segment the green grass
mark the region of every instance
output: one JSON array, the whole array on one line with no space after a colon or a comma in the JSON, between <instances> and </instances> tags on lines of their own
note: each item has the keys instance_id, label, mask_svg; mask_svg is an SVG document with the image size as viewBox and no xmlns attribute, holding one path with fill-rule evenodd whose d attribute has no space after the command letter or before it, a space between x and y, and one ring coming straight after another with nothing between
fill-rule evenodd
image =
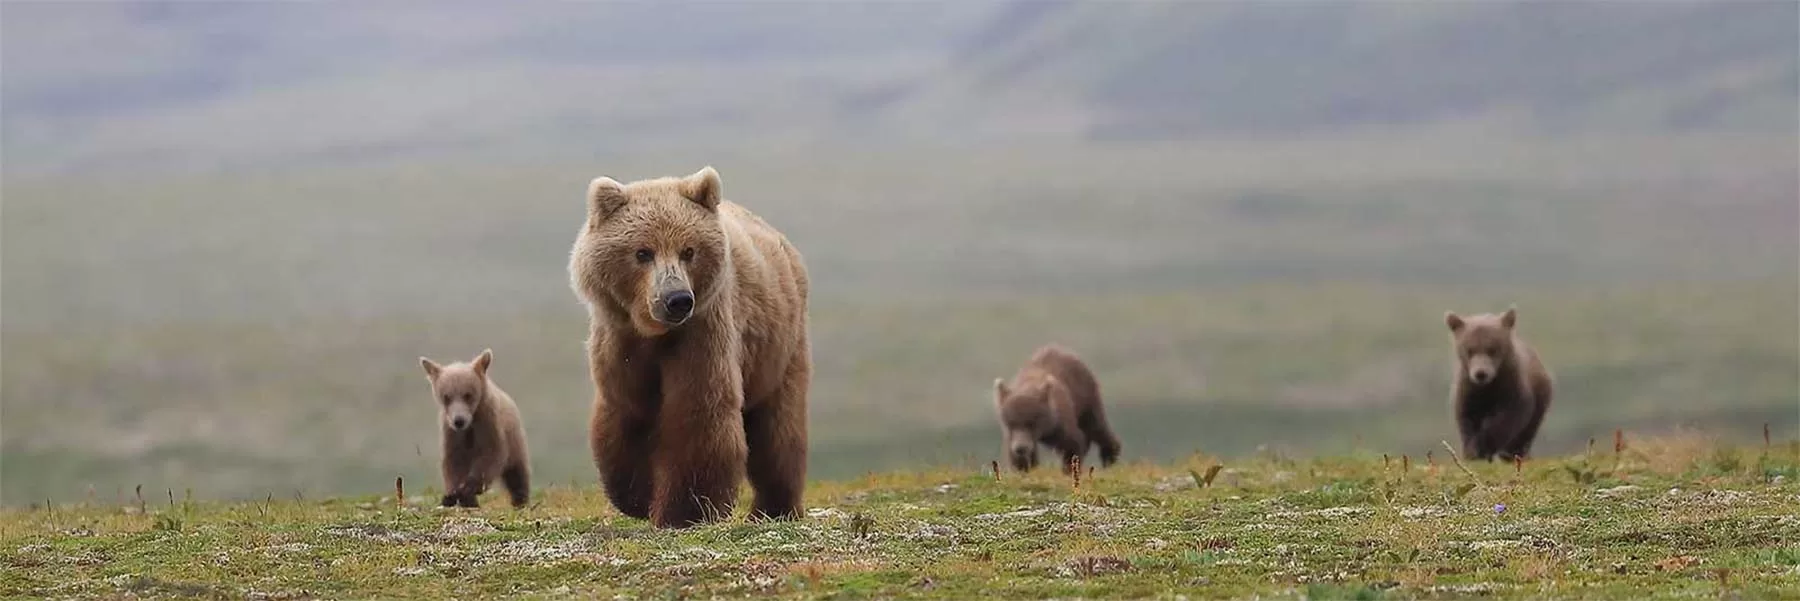
<instances>
[{"instance_id":1,"label":"green grass","mask_svg":"<svg viewBox=\"0 0 1800 601\"><path fill-rule=\"evenodd\" d=\"M427 483L411 481L403 504L388 495L317 500L286 497L231 503L185 501L181 492L145 491L145 501L65 503L0 512L0 597L437 598L502 595L520 598L684 598L766 596L780 598L1249 598L1380 599L1429 598L1680 598L1691 597L1792 598L1800 590L1800 444L1735 446L1689 432L1658 437L1627 436L1622 454L1605 445L1591 452L1532 460L1523 466L1477 463L1466 474L1438 451L1431 462L1363 450L1305 459L1267 452L1226 459L1208 486L1198 482L1220 459L1198 454L1170 463L1131 462L1095 471L1080 484L1050 472L993 475L985 465L871 474L856 479L816 482L807 490L808 518L780 524L731 521L679 531L659 531L615 513L592 487L546 486L526 510L506 508L501 494L488 494L483 509L440 510Z\"/></svg>"}]
</instances>

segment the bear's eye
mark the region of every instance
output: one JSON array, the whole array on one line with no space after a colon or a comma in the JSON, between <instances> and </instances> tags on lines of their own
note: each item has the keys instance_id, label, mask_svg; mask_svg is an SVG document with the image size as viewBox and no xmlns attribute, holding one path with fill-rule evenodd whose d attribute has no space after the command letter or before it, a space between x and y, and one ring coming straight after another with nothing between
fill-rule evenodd
<instances>
[{"instance_id":1,"label":"bear's eye","mask_svg":"<svg viewBox=\"0 0 1800 601\"><path fill-rule=\"evenodd\" d=\"M451 396L449 395L443 395L442 399L444 403L448 403L451 402Z\"/></svg>"},{"instance_id":2,"label":"bear's eye","mask_svg":"<svg viewBox=\"0 0 1800 601\"><path fill-rule=\"evenodd\" d=\"M695 255L695 250L690 247L688 248L684 248L680 253L680 260L684 262L692 261Z\"/></svg>"},{"instance_id":3,"label":"bear's eye","mask_svg":"<svg viewBox=\"0 0 1800 601\"><path fill-rule=\"evenodd\" d=\"M636 260L640 263L650 263L654 258L654 253L648 249L638 249L635 254Z\"/></svg>"},{"instance_id":4,"label":"bear's eye","mask_svg":"<svg viewBox=\"0 0 1800 601\"><path fill-rule=\"evenodd\" d=\"M462 399L466 402L471 402L472 400L472 394L464 394Z\"/></svg>"}]
</instances>

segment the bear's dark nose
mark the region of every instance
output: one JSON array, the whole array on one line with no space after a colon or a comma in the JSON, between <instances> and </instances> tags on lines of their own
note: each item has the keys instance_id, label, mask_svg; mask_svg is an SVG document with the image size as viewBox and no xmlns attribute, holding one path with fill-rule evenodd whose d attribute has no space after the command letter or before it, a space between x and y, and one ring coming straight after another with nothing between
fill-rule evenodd
<instances>
[{"instance_id":1,"label":"bear's dark nose","mask_svg":"<svg viewBox=\"0 0 1800 601\"><path fill-rule=\"evenodd\" d=\"M1021 462L1030 461L1033 449L1028 446L1016 446L1010 449L1011 458L1016 462Z\"/></svg>"},{"instance_id":2,"label":"bear's dark nose","mask_svg":"<svg viewBox=\"0 0 1800 601\"><path fill-rule=\"evenodd\" d=\"M685 319L692 312L694 305L694 295L688 290L676 290L666 294L663 300L666 315L669 320L678 322Z\"/></svg>"},{"instance_id":3,"label":"bear's dark nose","mask_svg":"<svg viewBox=\"0 0 1800 601\"><path fill-rule=\"evenodd\" d=\"M1021 449L1013 448L1009 454L1009 461L1015 469L1022 472L1031 470L1035 465L1035 461L1030 448Z\"/></svg>"},{"instance_id":4,"label":"bear's dark nose","mask_svg":"<svg viewBox=\"0 0 1800 601\"><path fill-rule=\"evenodd\" d=\"M454 430L463 430L468 424L468 418L458 416L452 419L451 424Z\"/></svg>"}]
</instances>

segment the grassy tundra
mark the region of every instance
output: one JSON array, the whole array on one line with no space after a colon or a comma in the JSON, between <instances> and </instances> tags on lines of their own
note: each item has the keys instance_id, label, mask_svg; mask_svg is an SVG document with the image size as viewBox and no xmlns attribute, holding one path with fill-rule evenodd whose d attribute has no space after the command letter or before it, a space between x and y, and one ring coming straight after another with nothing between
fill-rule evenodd
<instances>
[{"instance_id":1,"label":"grassy tundra","mask_svg":"<svg viewBox=\"0 0 1800 601\"><path fill-rule=\"evenodd\" d=\"M1570 452L1617 427L1657 430L1686 422L1743 441L1769 422L1781 437L1795 435L1800 369L1794 146L1790 136L1688 138L1460 141L1410 137L810 154L714 155L729 196L764 214L804 251L815 280L812 478L840 478L923 463L984 463L999 447L989 387L1047 340L1069 344L1095 369L1127 457L1171 461L1196 450L1239 455L1267 445L1293 453L1341 453L1358 440L1388 452L1421 454L1454 435L1447 401L1451 362L1442 311L1493 311L1517 301L1522 329L1558 376L1558 397L1539 439L1542 453ZM5 178L0 383L0 500L9 506L133 488L192 490L206 500L356 494L396 476L421 483L436 472L434 410L416 356L468 356L490 346L533 440L534 474L544 482L592 484L584 424L592 394L582 350L587 318L568 288L565 268L587 180L600 171L627 178L693 171L691 155L555 167L437 166L286 170L184 178Z\"/></svg>"},{"instance_id":2,"label":"grassy tundra","mask_svg":"<svg viewBox=\"0 0 1800 601\"><path fill-rule=\"evenodd\" d=\"M806 498L811 517L790 523L747 523L738 519L683 531L659 531L613 512L597 489L551 487L523 511L490 502L476 509L436 509L432 490L322 500L282 497L235 503L189 502L181 491L145 490L141 501L61 504L0 512L0 597L434 598L507 596L511 598L690 598L760 596L787 598L1156 597L1261 598L1794 598L1800 589L1800 444L1730 445L1691 434L1625 439L1622 453L1605 440L1591 451L1512 465L1484 463L1458 467L1441 448L1430 460L1364 451L1305 459L1268 452L1224 461L1198 454L1165 465L1140 461L1094 472L1078 483L1043 469L1026 476L976 466L884 473L812 485Z\"/></svg>"}]
</instances>

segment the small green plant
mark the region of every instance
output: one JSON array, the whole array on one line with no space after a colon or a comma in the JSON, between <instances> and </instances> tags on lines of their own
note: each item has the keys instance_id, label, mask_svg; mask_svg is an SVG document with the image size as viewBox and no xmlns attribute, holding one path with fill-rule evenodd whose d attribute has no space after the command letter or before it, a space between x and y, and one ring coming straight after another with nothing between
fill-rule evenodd
<instances>
[{"instance_id":1,"label":"small green plant","mask_svg":"<svg viewBox=\"0 0 1800 601\"><path fill-rule=\"evenodd\" d=\"M1715 449L1710 461L1714 469L1724 473L1733 473L1739 471L1743 466L1742 460L1736 450L1728 447L1721 446Z\"/></svg>"},{"instance_id":2,"label":"small green plant","mask_svg":"<svg viewBox=\"0 0 1800 601\"><path fill-rule=\"evenodd\" d=\"M1207 469L1204 474L1199 473L1192 470L1188 470L1190 475L1199 487L1206 488L1210 487L1216 477L1222 469L1222 465L1218 464L1214 464Z\"/></svg>"},{"instance_id":3,"label":"small green plant","mask_svg":"<svg viewBox=\"0 0 1800 601\"><path fill-rule=\"evenodd\" d=\"M1585 485L1593 484L1597 479L1597 473L1592 469L1585 466L1579 467L1565 464L1563 468L1571 477L1576 484Z\"/></svg>"},{"instance_id":4,"label":"small green plant","mask_svg":"<svg viewBox=\"0 0 1800 601\"><path fill-rule=\"evenodd\" d=\"M860 512L851 515L848 524L849 528L853 537L860 539L868 537L871 527L873 523L873 519Z\"/></svg>"},{"instance_id":5,"label":"small green plant","mask_svg":"<svg viewBox=\"0 0 1800 601\"><path fill-rule=\"evenodd\" d=\"M1306 600L1339 600L1362 601L1375 601L1384 598L1384 591L1365 584L1345 585L1322 583L1310 583L1306 589Z\"/></svg>"},{"instance_id":6,"label":"small green plant","mask_svg":"<svg viewBox=\"0 0 1800 601\"><path fill-rule=\"evenodd\" d=\"M153 521L152 528L157 531L174 532L180 532L183 527L183 520L171 514L158 514Z\"/></svg>"}]
</instances>

